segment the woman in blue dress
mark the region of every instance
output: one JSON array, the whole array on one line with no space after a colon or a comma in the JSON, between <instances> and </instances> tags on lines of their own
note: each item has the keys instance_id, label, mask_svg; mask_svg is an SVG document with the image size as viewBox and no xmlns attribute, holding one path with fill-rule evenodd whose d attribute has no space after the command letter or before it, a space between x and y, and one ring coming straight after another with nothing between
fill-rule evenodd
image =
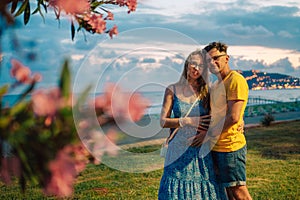
<instances>
[{"instance_id":1,"label":"woman in blue dress","mask_svg":"<svg viewBox=\"0 0 300 200\"><path fill-rule=\"evenodd\" d=\"M205 138L210 119L209 112L210 112L208 88L206 82L207 73L207 68L204 64L203 56L200 50L196 50L187 57L182 74L178 82L168 86L165 92L160 121L163 128L169 128L172 130L179 128L174 137L169 143L164 166L164 171L160 182L160 186L158 196L158 200L171 200L176 199L181 200L223 200L227 199L224 188L219 185L216 179L211 155L209 150L204 150L204 144L200 144L195 145L192 140L196 134L200 134ZM192 109L187 117L186 114L192 105Z\"/></svg>"}]
</instances>

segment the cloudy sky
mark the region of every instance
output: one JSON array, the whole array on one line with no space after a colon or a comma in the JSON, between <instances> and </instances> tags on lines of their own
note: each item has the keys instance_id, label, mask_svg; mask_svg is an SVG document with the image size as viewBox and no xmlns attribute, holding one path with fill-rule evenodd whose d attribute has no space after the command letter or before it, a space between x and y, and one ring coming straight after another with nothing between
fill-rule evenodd
<instances>
[{"instance_id":1,"label":"cloudy sky","mask_svg":"<svg viewBox=\"0 0 300 200\"><path fill-rule=\"evenodd\" d=\"M18 21L18 27L5 29L1 40L3 52L0 79L1 84L13 81L9 75L9 62L11 58L18 58L35 72L40 72L43 76L43 80L38 87L53 86L57 84L57 80L61 65L66 58L70 60L73 73L75 91L81 90L92 83L96 91L101 91L105 82L110 81L117 82L123 86L137 90L160 90L168 84L177 80L180 75L184 59L188 53L213 41L222 41L229 45L228 53L231 57L230 65L232 69L239 69L244 70L257 69L262 71L288 74L293 76L300 77L300 26L300 2L296 0L267 0L263 1L253 0L189 0L181 1L166 0L162 1L156 0L140 0L136 11L128 14L126 8L117 8L113 6L105 6L115 14L115 20L106 26L118 25L119 35L112 40L106 35L93 35L88 33L78 32L73 42L70 36L70 24L68 18L63 18L59 24L51 11L45 15L45 21L38 15L32 17L27 26L22 25L22 16Z\"/></svg>"}]
</instances>

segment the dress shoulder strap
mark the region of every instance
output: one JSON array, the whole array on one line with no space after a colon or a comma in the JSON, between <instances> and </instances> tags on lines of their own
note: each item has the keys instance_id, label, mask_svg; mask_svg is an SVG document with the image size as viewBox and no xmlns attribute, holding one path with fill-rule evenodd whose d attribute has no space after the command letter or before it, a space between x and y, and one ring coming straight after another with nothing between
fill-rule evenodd
<instances>
[{"instance_id":1,"label":"dress shoulder strap","mask_svg":"<svg viewBox=\"0 0 300 200\"><path fill-rule=\"evenodd\" d=\"M173 95L177 94L176 93L176 88L174 83L173 85Z\"/></svg>"}]
</instances>

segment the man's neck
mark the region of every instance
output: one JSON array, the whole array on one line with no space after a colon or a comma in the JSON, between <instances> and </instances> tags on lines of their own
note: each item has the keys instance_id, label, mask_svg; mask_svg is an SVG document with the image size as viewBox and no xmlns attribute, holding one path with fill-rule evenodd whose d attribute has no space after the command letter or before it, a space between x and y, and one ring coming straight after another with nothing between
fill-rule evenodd
<instances>
[{"instance_id":1,"label":"man's neck","mask_svg":"<svg viewBox=\"0 0 300 200\"><path fill-rule=\"evenodd\" d=\"M231 71L229 67L227 67L223 69L220 73L222 80L224 80Z\"/></svg>"}]
</instances>

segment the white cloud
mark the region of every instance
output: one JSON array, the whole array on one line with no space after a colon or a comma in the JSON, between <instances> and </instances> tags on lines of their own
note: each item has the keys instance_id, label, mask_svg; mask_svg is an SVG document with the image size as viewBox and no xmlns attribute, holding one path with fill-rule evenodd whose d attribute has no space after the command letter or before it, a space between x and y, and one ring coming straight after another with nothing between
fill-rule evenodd
<instances>
[{"instance_id":1,"label":"white cloud","mask_svg":"<svg viewBox=\"0 0 300 200\"><path fill-rule=\"evenodd\" d=\"M193 0L177 1L175 2L171 0L167 0L163 1L159 0L144 0L139 2L145 6L150 6L147 8L141 8L142 12L146 13L153 14L153 13L177 18L181 15L190 14L206 14L221 11L225 12L229 9L236 8L243 8L243 10L250 11L258 10L260 8L268 6L291 6L300 7L300 2L296 0L287 1L285 0L267 0L263 1L259 0ZM300 16L300 10L297 14L297 16Z\"/></svg>"},{"instance_id":2,"label":"white cloud","mask_svg":"<svg viewBox=\"0 0 300 200\"><path fill-rule=\"evenodd\" d=\"M278 34L279 36L287 38L293 38L293 35L286 31L279 31Z\"/></svg>"},{"instance_id":3,"label":"white cloud","mask_svg":"<svg viewBox=\"0 0 300 200\"><path fill-rule=\"evenodd\" d=\"M86 55L80 54L72 54L71 57L71 59L77 61L82 60L85 56Z\"/></svg>"},{"instance_id":4,"label":"white cloud","mask_svg":"<svg viewBox=\"0 0 300 200\"><path fill-rule=\"evenodd\" d=\"M276 30L276 26L264 21L268 19L253 20L252 24L246 20L249 13L253 13L263 7L270 6L291 6L300 7L300 1L272 0L261 1L257 0L240 1L234 0L191 0L179 1L141 0L136 11L128 15L125 8L117 8L112 10L125 18L116 18L115 22L118 26L123 24L123 29L128 31L121 32L112 40L105 36L86 33L87 43L82 33L78 32L74 42L70 37L70 24L68 19L62 19L60 27L53 15L46 14L46 23L38 16L33 16L28 25L17 30L13 31L21 41L26 43L26 50L33 48L28 46L28 40L34 40L36 44L33 49L38 49L38 59L36 63L31 63L35 69L42 69L46 84L55 84L62 60L66 57L70 57L74 63L79 65L74 67L75 75L78 71L78 76L82 76L82 81L98 81L99 77L105 72L104 81L115 80L127 70L134 68L138 69L134 74L134 78L124 77L124 82L132 81L132 85L143 79L165 82L176 80L178 75L174 72L173 77L168 76L169 71L181 72L183 60L189 53L197 48L201 48L213 39L229 42L229 54L234 58L239 58L245 61L260 61L268 67L282 59L288 59L294 69L299 69L300 63L300 50L293 49L290 44L282 42L285 46L281 48L276 39L281 38L286 38L291 40L293 44L299 44L299 38L296 31L292 32L284 29ZM6 63L11 56L17 55L9 49L9 44L7 36L3 38L5 50L3 59ZM256 46L261 43L249 39L255 37L264 40L268 40L270 46L274 46L278 48ZM164 28L138 28L149 26L150 15L156 15L151 27L156 25ZM143 62L144 59L153 59L154 63ZM228 9L233 9L238 12L232 13L228 12ZM276 67L276 71L282 67L280 62ZM243 18L244 23L239 21L239 17ZM6 76L0 81L9 80ZM231 18L233 14L238 14L235 18ZM113 63L109 69L105 68ZM210 18L214 13L214 19ZM271 41L269 37L275 38ZM181 55L180 59L177 55Z\"/></svg>"},{"instance_id":5,"label":"white cloud","mask_svg":"<svg viewBox=\"0 0 300 200\"><path fill-rule=\"evenodd\" d=\"M268 37L273 36L273 33L268 30L264 27L260 25L261 26L246 26L239 23L240 24L232 24L223 26L221 31L224 32L225 35L233 37L248 38L256 37L259 36L264 37Z\"/></svg>"},{"instance_id":6,"label":"white cloud","mask_svg":"<svg viewBox=\"0 0 300 200\"><path fill-rule=\"evenodd\" d=\"M263 61L266 65L270 65L279 60L280 59L288 58L288 59L291 63L294 68L300 67L300 52L295 50L287 49L271 48L260 46L229 46L228 50L228 54L234 57L246 60L259 60Z\"/></svg>"}]
</instances>

